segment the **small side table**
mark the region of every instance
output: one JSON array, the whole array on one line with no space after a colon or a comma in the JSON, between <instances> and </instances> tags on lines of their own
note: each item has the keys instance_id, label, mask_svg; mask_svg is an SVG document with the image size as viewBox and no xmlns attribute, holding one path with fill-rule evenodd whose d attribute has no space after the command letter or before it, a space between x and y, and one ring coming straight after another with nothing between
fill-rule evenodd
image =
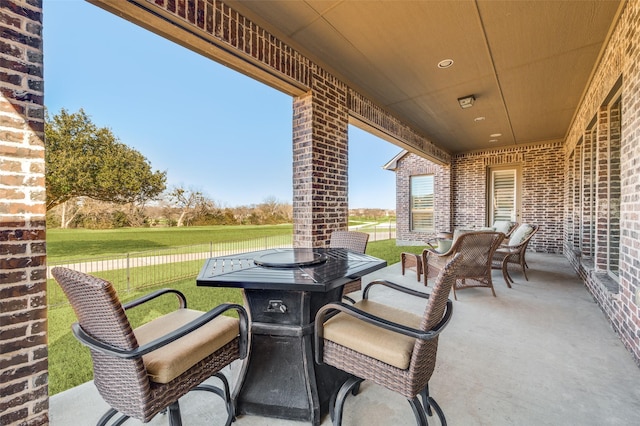
<instances>
[{"instance_id":1,"label":"small side table","mask_svg":"<svg viewBox=\"0 0 640 426\"><path fill-rule=\"evenodd\" d=\"M421 255L407 252L403 252L401 255L401 259L402 275L405 275L405 269L415 269L417 277L417 281L420 281L421 276L423 272L423 269Z\"/></svg>"}]
</instances>

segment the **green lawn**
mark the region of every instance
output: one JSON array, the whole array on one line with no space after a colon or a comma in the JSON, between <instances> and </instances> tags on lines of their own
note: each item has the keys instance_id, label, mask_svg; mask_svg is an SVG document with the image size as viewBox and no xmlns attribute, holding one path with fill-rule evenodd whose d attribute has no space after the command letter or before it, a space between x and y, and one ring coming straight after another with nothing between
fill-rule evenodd
<instances>
[{"instance_id":1,"label":"green lawn","mask_svg":"<svg viewBox=\"0 0 640 426\"><path fill-rule=\"evenodd\" d=\"M283 225L255 226L246 225L226 226L155 228L127 228L107 230L69 229L53 229L47 230L47 256L49 260L64 260L76 258L125 253L163 248L202 244L212 242L217 243L281 235L291 235L293 228L291 224Z\"/></svg>"},{"instance_id":2,"label":"green lawn","mask_svg":"<svg viewBox=\"0 0 640 426\"><path fill-rule=\"evenodd\" d=\"M245 238L251 238L255 236L276 235L276 232L291 232L291 227L268 227L223 227L236 229L232 231L216 227L196 228L179 228L120 230L115 231L53 230L48 232L47 239L48 250L52 250L58 257L73 257L79 252L82 256L121 253L128 250L134 251L148 249L155 243L163 247L171 246L172 240L176 245L195 244L210 241L213 236L230 239L231 232L235 232L236 240L239 232ZM49 393L53 395L92 379L91 362L88 349L82 346L72 335L70 325L77 320L70 306L49 309ZM223 302L242 303L241 291L236 289L215 289L195 286L195 277L162 286L178 289L186 295L191 308L206 311ZM169 311L177 306L176 298L170 296L166 296L145 306L131 310L128 314L134 327ZM368 243L367 254L386 260L390 264L398 262L402 251L421 253L421 247L397 247L394 240L385 240ZM120 293L123 302L129 301L153 290L148 288L142 291L129 293ZM111 272L105 272L105 278L110 279ZM62 256L60 252L68 252L69 255Z\"/></svg>"}]
</instances>

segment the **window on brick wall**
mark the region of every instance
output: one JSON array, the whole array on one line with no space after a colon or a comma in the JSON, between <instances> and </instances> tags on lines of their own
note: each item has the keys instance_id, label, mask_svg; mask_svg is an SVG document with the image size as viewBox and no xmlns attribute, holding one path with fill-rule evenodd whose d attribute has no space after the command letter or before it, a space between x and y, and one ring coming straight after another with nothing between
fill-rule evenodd
<instances>
[{"instance_id":1,"label":"window on brick wall","mask_svg":"<svg viewBox=\"0 0 640 426\"><path fill-rule=\"evenodd\" d=\"M621 187L620 171L621 131L621 97L618 95L614 101L609 105L608 112L609 123L608 130L609 156L608 154L608 224L607 257L607 269L609 274L614 278L618 278L619 272L620 232L620 209Z\"/></svg>"},{"instance_id":2,"label":"window on brick wall","mask_svg":"<svg viewBox=\"0 0 640 426\"><path fill-rule=\"evenodd\" d=\"M410 190L411 204L411 231L423 231L430 232L434 231L434 175L411 176L411 186Z\"/></svg>"},{"instance_id":3,"label":"window on brick wall","mask_svg":"<svg viewBox=\"0 0 640 426\"><path fill-rule=\"evenodd\" d=\"M489 171L489 219L488 223L491 224L496 221L500 220L511 221L517 221L519 213L520 193L519 189L520 181L520 176L519 167L502 167L498 168L491 168Z\"/></svg>"},{"instance_id":4,"label":"window on brick wall","mask_svg":"<svg viewBox=\"0 0 640 426\"><path fill-rule=\"evenodd\" d=\"M585 131L583 136L569 157L569 226L569 237L573 242L573 247L580 250L584 265L590 265L599 271L605 272L616 282L619 276L620 243L621 155L621 99L620 80Z\"/></svg>"},{"instance_id":5,"label":"window on brick wall","mask_svg":"<svg viewBox=\"0 0 640 426\"><path fill-rule=\"evenodd\" d=\"M597 134L597 130L594 119L591 126L586 130L583 141L577 146L579 163L577 169L579 173L577 181L580 189L577 200L579 211L579 247L583 257L592 259L594 255L595 229L595 218L596 162L595 150Z\"/></svg>"}]
</instances>

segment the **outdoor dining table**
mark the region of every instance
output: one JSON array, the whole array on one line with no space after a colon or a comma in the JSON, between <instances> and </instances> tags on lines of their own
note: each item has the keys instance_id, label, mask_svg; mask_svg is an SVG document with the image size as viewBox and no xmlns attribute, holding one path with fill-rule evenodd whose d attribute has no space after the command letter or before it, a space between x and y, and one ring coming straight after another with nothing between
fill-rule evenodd
<instances>
[{"instance_id":1,"label":"outdoor dining table","mask_svg":"<svg viewBox=\"0 0 640 426\"><path fill-rule=\"evenodd\" d=\"M314 364L313 351L313 331L315 314L322 305L340 300L344 284L386 266L386 261L368 255L335 248L290 248L266 250L211 258L206 261L197 279L197 286L242 288L250 319L251 341L249 354L242 367L234 392L237 413L305 421L317 426L328 411L330 398L345 378L344 373L330 366Z\"/></svg>"}]
</instances>

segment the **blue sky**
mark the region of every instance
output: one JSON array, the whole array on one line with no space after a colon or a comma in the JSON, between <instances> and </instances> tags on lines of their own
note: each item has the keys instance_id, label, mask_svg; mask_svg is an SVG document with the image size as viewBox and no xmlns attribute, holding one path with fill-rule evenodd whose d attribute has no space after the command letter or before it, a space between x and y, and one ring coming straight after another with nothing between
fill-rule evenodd
<instances>
[{"instance_id":1,"label":"blue sky","mask_svg":"<svg viewBox=\"0 0 640 426\"><path fill-rule=\"evenodd\" d=\"M222 207L257 204L272 196L282 202L292 203L292 98L211 60L205 58L82 0L45 0L44 5L45 104L51 116L64 108L73 113L83 108L98 127L108 127L121 141L142 153L156 170L166 170L168 187L178 185L203 192ZM376 208L395 209L395 174L381 167L401 150L397 147L351 125L349 132L349 208Z\"/></svg>"}]
</instances>

